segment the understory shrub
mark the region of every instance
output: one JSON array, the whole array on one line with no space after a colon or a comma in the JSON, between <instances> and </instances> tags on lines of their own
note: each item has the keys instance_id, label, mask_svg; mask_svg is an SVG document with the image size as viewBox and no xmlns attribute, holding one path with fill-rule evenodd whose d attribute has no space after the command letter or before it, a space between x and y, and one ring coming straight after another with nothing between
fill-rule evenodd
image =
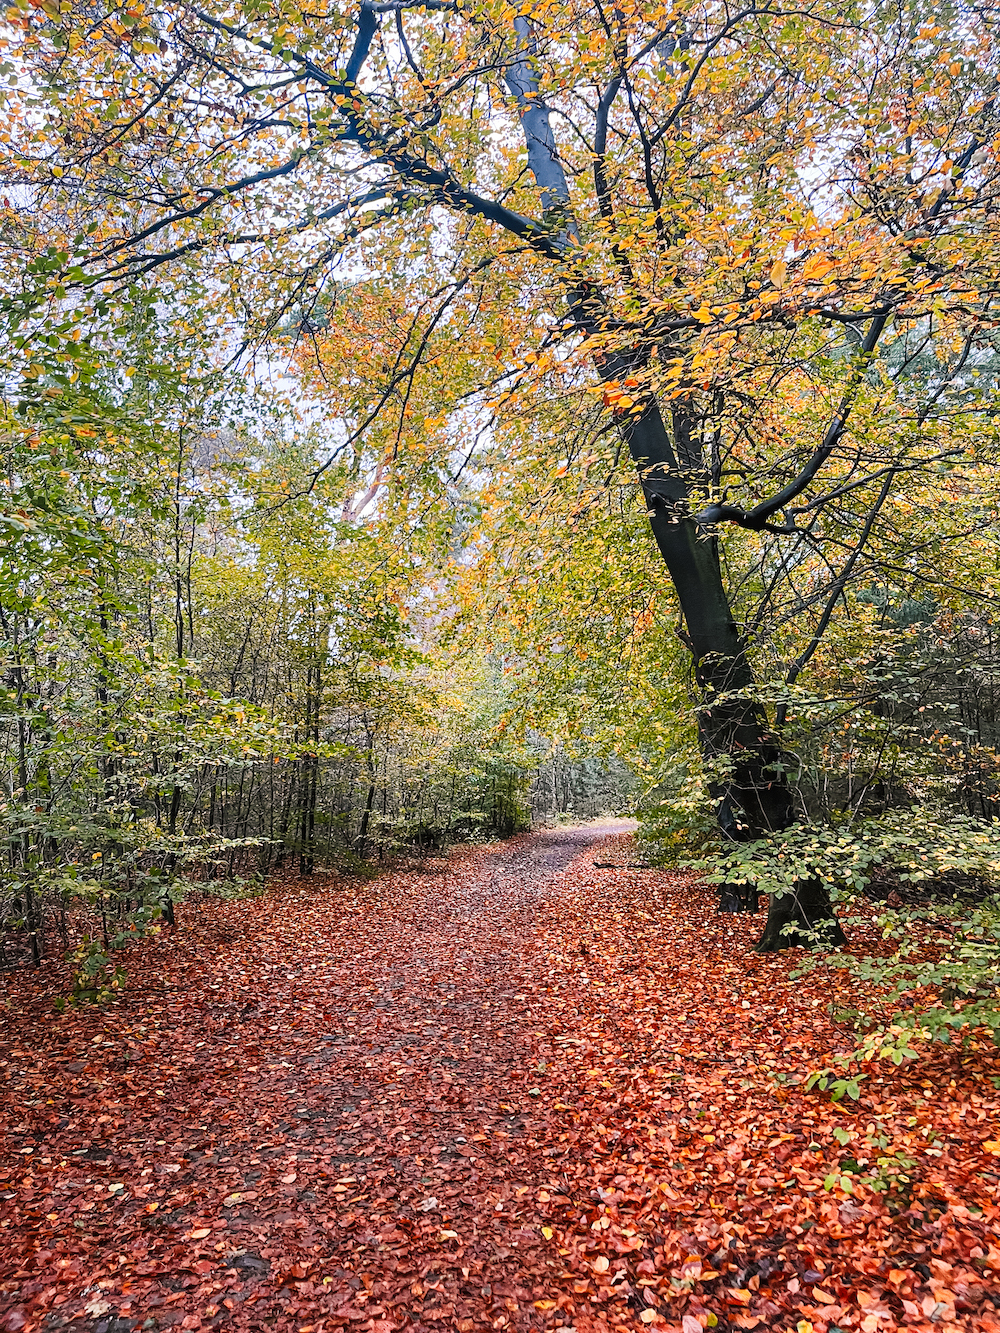
<instances>
[{"instance_id":1,"label":"understory shrub","mask_svg":"<svg viewBox=\"0 0 1000 1333\"><path fill-rule=\"evenodd\" d=\"M860 1038L852 1059L888 1058L897 1064L916 1055L914 1043L971 1038L983 1031L1000 1044L1000 820L982 821L960 813L912 807L865 820L826 825L801 824L767 838L677 859L679 864L701 872L708 883L750 885L760 894L793 894L798 881L815 876L827 885L846 930L871 918L858 914L865 897L880 902L875 922L887 951L858 957L846 951L812 954L804 969L829 968L836 991L846 992L844 981L861 982L859 1008L834 1001L835 1016L852 1021Z\"/></svg>"}]
</instances>

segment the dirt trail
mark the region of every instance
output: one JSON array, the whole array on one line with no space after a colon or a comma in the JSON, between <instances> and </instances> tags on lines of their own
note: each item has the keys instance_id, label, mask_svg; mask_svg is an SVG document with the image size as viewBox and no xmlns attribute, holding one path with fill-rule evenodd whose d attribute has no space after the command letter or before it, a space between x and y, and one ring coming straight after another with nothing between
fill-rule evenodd
<instances>
[{"instance_id":1,"label":"dirt trail","mask_svg":"<svg viewBox=\"0 0 1000 1333\"><path fill-rule=\"evenodd\" d=\"M1000 1052L936 1046L910 1069L868 1068L861 1102L836 1104L805 1087L805 1075L852 1038L829 1018L830 977L795 975L801 956L754 956L755 920L715 914L712 895L694 877L636 868L626 824L550 830L353 885L322 876L276 885L259 901L185 903L178 929L130 950L127 995L110 1008L52 1016L51 996L69 989L63 964L9 978L0 1043L0 1134L8 1156L0 1178L0 1331L126 1333L138 1329L391 1333L699 1333L703 1331L999 1333ZM877 949L881 932L873 920L853 942Z\"/></svg>"},{"instance_id":2,"label":"dirt trail","mask_svg":"<svg viewBox=\"0 0 1000 1333\"><path fill-rule=\"evenodd\" d=\"M118 1333L140 1327L410 1328L559 1327L533 1307L541 1289L530 1271L555 1262L539 1232L519 1226L517 1197L536 1192L546 1159L524 1143L533 1115L530 1014L541 980L535 927L568 864L594 844L632 829L629 820L542 831L354 888L323 893L310 881L264 901L185 909L177 936L136 951L127 1003L103 1016L85 1012L54 1021L63 1039L47 1061L45 1099L13 1097L9 1108L25 1172L7 1195L16 1219L6 1236L42 1225L42 1251L5 1254L6 1329L63 1328L77 1333ZM56 1186L42 1185L30 1169L63 1160Z\"/></svg>"}]
</instances>

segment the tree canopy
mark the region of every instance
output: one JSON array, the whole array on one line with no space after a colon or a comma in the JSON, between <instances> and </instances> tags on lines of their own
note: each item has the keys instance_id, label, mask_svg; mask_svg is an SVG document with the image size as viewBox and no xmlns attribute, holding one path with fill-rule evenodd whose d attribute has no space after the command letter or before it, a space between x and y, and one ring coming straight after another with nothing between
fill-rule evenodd
<instances>
[{"instance_id":1,"label":"tree canopy","mask_svg":"<svg viewBox=\"0 0 1000 1333\"><path fill-rule=\"evenodd\" d=\"M318 753L317 679L330 680L332 644L354 663L355 634L375 635L374 679L413 667L426 644L473 629L525 720L614 749L644 775L681 830L711 812L724 844L752 848L810 816L856 818L911 797L932 771L940 799L991 805L992 722L970 743L968 661L992 630L996 551L997 47L991 14L974 6L645 4L365 3L344 9L286 4L97 6L54 2L12 8L5 37L7 190L2 243L16 400L62 412L100 361L109 406L135 415L161 449L141 340L167 338L174 468L172 569L176 657L196 641L179 531L205 535L225 506L236 528L210 555L240 585L248 540L274 581L308 682L298 734ZM776 895L761 948L836 932L822 875L805 873ZM182 505L176 479L208 460L211 476L240 476L235 494L198 479ZM184 427L182 401L212 384L208 426ZM752 910L757 893L722 878L723 907ZM913 701L930 677L940 683L933 709ZM238 435L233 453L195 440Z\"/></svg>"}]
</instances>

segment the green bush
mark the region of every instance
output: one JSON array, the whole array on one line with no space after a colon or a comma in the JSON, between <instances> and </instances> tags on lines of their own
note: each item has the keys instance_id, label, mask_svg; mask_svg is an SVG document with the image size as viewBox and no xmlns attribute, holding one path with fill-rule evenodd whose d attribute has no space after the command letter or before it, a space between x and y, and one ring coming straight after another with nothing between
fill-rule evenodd
<instances>
[{"instance_id":1,"label":"green bush","mask_svg":"<svg viewBox=\"0 0 1000 1333\"><path fill-rule=\"evenodd\" d=\"M862 983L861 993L869 998L862 1009L838 1009L838 1017L852 1019L861 1038L852 1059L888 1058L897 1064L916 1055L914 1042L965 1038L982 1029L1000 1044L1000 821L983 821L953 812L912 807L862 821L825 825L798 825L772 837L680 859L680 863L703 873L707 882L751 885L760 893L781 894L792 891L797 880L814 875L827 885L846 929L868 919L856 915L864 895L884 897L875 924L890 947L883 955L856 957L846 952L811 955L804 970L822 967ZM819 1071L827 1086L853 1095L853 1081L833 1078L833 1071ZM898 894L886 889L887 880L899 888Z\"/></svg>"}]
</instances>

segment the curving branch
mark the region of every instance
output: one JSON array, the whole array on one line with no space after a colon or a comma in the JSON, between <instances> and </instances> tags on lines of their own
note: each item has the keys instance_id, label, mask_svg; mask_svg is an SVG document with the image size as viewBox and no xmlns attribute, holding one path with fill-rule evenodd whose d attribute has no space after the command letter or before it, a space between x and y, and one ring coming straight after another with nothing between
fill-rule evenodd
<instances>
[{"instance_id":1,"label":"curving branch","mask_svg":"<svg viewBox=\"0 0 1000 1333\"><path fill-rule=\"evenodd\" d=\"M787 506L789 502L804 491L830 457L843 435L865 370L889 319L889 313L883 313L875 317L857 354L855 370L839 406L828 426L820 443L798 475L773 496L750 509L719 503L711 504L695 516L695 521L703 526L729 521L752 532L765 530L790 533L799 531L794 524L772 525L770 521L773 515Z\"/></svg>"}]
</instances>

